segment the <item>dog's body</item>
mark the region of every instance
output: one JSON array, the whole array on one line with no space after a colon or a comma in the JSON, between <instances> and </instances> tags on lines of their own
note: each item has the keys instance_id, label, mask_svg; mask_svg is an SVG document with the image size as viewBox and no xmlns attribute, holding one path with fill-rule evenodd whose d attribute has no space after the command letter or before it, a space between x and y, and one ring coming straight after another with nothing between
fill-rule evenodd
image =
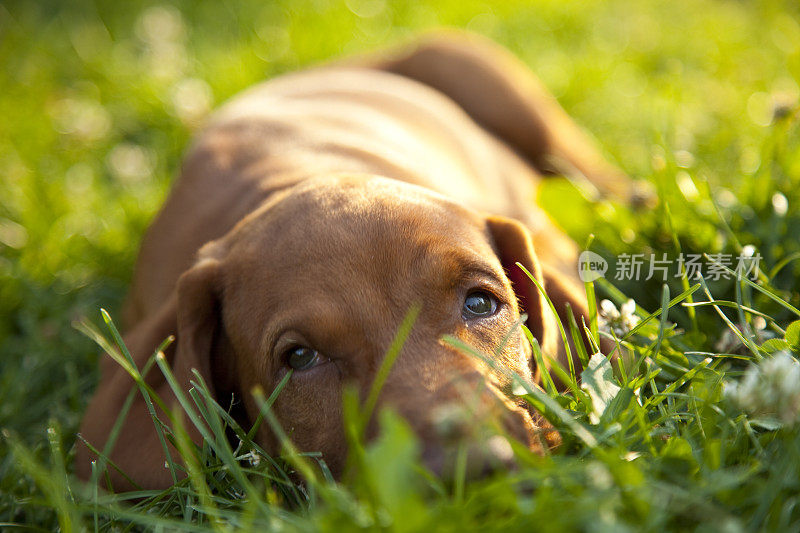
<instances>
[{"instance_id":1,"label":"dog's body","mask_svg":"<svg viewBox=\"0 0 800 533\"><path fill-rule=\"evenodd\" d=\"M248 393L254 385L270 390L288 370L286 359L318 350L311 367L297 369L273 408L301 450L320 451L335 471L341 471L346 453L341 425L340 394L346 382L366 392L404 314L416 303L421 313L380 398L406 417L425 443L425 459L436 468L447 459L432 416L436 406L464 403L464 382L474 394L482 417L496 417L513 437L541 450L537 417L507 398L508 378L439 342L448 333L495 357L504 369L533 379L530 348L518 332L499 347L524 310L528 326L546 351L566 362L553 317L535 288L514 265L518 260L543 283L563 318L568 303L575 314L585 313L585 303L576 289L575 247L532 202L540 176L554 167L575 171L606 192L623 195L627 183L619 172L602 161L532 76L502 50L471 37L438 37L402 54L368 58L284 76L247 91L220 110L192 148L174 190L144 240L126 312L126 342L140 367L164 338L176 333L176 345L167 355L181 384L188 384L190 368L198 368L220 398L233 393L243 404L242 416L252 421L258 411ZM141 486L165 486L171 480L163 466L164 455L142 402L134 404L111 458ZM83 422L82 435L100 449L133 382L110 361L103 363L102 381ZM173 397L163 381L151 374L149 382L168 402ZM76 467L83 476L88 474L88 451L80 446ZM273 436L263 427L258 437L270 451L277 452ZM112 475L117 487L129 485L120 476Z\"/></svg>"}]
</instances>

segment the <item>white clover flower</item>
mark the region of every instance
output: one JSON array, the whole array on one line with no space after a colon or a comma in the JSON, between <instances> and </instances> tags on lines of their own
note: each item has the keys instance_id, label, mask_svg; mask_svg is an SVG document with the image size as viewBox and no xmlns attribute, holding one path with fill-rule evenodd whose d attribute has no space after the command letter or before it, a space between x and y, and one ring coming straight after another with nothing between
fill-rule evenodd
<instances>
[{"instance_id":1,"label":"white clover flower","mask_svg":"<svg viewBox=\"0 0 800 533\"><path fill-rule=\"evenodd\" d=\"M620 318L620 314L615 305L609 300L603 299L600 303L600 316L608 320L615 320Z\"/></svg>"},{"instance_id":2,"label":"white clover flower","mask_svg":"<svg viewBox=\"0 0 800 533\"><path fill-rule=\"evenodd\" d=\"M630 299L620 306L619 311L611 301L605 299L600 302L599 317L599 324L602 329L608 332L611 332L618 337L622 337L632 330L640 322L640 318L635 315L636 305L634 300Z\"/></svg>"},{"instance_id":3,"label":"white clover flower","mask_svg":"<svg viewBox=\"0 0 800 533\"><path fill-rule=\"evenodd\" d=\"M255 450L251 450L251 451L244 455L242 458L247 460L250 465L257 467L261 461L261 457Z\"/></svg>"},{"instance_id":4,"label":"white clover flower","mask_svg":"<svg viewBox=\"0 0 800 533\"><path fill-rule=\"evenodd\" d=\"M635 319L638 324L638 317L635 316L636 305L633 299L628 299L625 303L621 305L620 310L622 317L630 320Z\"/></svg>"},{"instance_id":5,"label":"white clover flower","mask_svg":"<svg viewBox=\"0 0 800 533\"><path fill-rule=\"evenodd\" d=\"M785 425L791 425L800 421L800 362L786 351L780 351L769 358L749 366L740 382L727 382L723 392L729 400L754 418L773 420Z\"/></svg>"}]
</instances>

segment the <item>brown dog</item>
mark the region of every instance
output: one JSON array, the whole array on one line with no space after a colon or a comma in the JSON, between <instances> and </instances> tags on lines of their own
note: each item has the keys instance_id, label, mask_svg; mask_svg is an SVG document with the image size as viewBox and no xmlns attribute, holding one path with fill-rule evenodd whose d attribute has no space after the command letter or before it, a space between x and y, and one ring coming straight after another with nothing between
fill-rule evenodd
<instances>
[{"instance_id":1,"label":"brown dog","mask_svg":"<svg viewBox=\"0 0 800 533\"><path fill-rule=\"evenodd\" d=\"M440 341L446 333L496 358L499 366L529 379L537 379L530 348L518 329L497 353L523 311L528 314L527 325L547 353L567 364L555 320L536 288L514 264L520 262L543 283L563 320L568 303L576 314L586 313L585 298L576 287L576 247L532 204L541 174L559 171L588 180L603 192L625 197L629 183L615 168L606 164L527 69L501 48L473 36L436 36L401 52L286 75L248 90L221 109L192 147L175 188L144 240L126 312L127 345L140 368L166 336L177 335L166 356L181 384L188 389L191 368L198 369L224 406L235 395L245 420L253 421L259 412L249 392L257 384L269 392L291 368L294 372L272 409L299 449L320 452L335 474L342 471L347 452L341 416L341 392L347 383L366 393L403 317L415 303L421 312L382 390L379 405L391 406L409 422L424 444L424 459L437 471L446 466L449 449L436 418L452 407L499 421L509 435L541 451L538 416L509 398L510 379ZM171 484L161 446L143 401L136 400L110 458L140 486L156 488ZM133 383L124 370L107 358L102 363L102 379L85 415L81 435L101 450ZM157 369L146 379L169 406L176 399ZM81 444L76 461L77 473L88 478L91 453ZM281 450L264 424L257 438L271 454ZM130 486L117 472L111 472L116 489Z\"/></svg>"}]
</instances>

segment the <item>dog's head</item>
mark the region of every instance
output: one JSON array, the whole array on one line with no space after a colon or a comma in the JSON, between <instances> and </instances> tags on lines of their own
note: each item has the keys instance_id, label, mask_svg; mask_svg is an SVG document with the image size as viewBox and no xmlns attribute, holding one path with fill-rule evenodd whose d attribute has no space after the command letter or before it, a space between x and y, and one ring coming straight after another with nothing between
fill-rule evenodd
<instances>
[{"instance_id":1,"label":"dog's head","mask_svg":"<svg viewBox=\"0 0 800 533\"><path fill-rule=\"evenodd\" d=\"M258 385L269 393L289 372L293 373L273 404L273 412L294 443L303 451L319 451L334 473L342 471L347 453L342 414L342 392L349 384L365 397L408 309L417 307L420 311L379 396L379 406L388 406L403 416L421 439L424 460L435 470L447 470L455 441L472 438L476 469L495 459L480 450L487 437L470 433L484 421L494 421L500 431L538 451L558 440L556 432L544 430L538 418L512 397L511 373L532 381L531 348L518 326L522 312L527 314L526 325L550 355L559 353L555 320L536 287L516 265L518 261L543 284L561 291L558 279L544 277L527 230L522 224L502 217L484 216L423 189L384 178L342 176L309 181L279 194L236 226L227 236L203 247L195 265L183 274L162 321L173 319L177 340L168 357L177 377L187 388L191 368L199 369L223 406L229 404L232 393L242 403L241 417L252 422L259 412L250 391ZM158 319L132 335L156 346L165 330ZM458 350L441 339L449 335L491 358L492 364ZM257 436L268 452L279 453L279 445L266 423ZM163 456L149 464L140 457L138 468L161 468ZM130 433L146 440L152 429ZM579 311L579 301L570 302Z\"/></svg>"}]
</instances>

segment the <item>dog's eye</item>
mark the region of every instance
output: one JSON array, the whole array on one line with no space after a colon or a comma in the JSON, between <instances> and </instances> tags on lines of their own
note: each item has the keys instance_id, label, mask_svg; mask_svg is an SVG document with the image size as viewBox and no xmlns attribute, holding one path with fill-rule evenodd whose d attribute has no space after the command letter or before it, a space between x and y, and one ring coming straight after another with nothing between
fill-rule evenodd
<instances>
[{"instance_id":1,"label":"dog's eye","mask_svg":"<svg viewBox=\"0 0 800 533\"><path fill-rule=\"evenodd\" d=\"M297 346L291 349L287 352L287 361L290 367L296 370L306 370L311 368L317 364L319 360L319 354L317 351L310 348Z\"/></svg>"},{"instance_id":2,"label":"dog's eye","mask_svg":"<svg viewBox=\"0 0 800 533\"><path fill-rule=\"evenodd\" d=\"M481 291L475 291L467 295L462 310L464 318L483 318L491 316L497 311L498 304L496 298L487 292Z\"/></svg>"}]
</instances>

